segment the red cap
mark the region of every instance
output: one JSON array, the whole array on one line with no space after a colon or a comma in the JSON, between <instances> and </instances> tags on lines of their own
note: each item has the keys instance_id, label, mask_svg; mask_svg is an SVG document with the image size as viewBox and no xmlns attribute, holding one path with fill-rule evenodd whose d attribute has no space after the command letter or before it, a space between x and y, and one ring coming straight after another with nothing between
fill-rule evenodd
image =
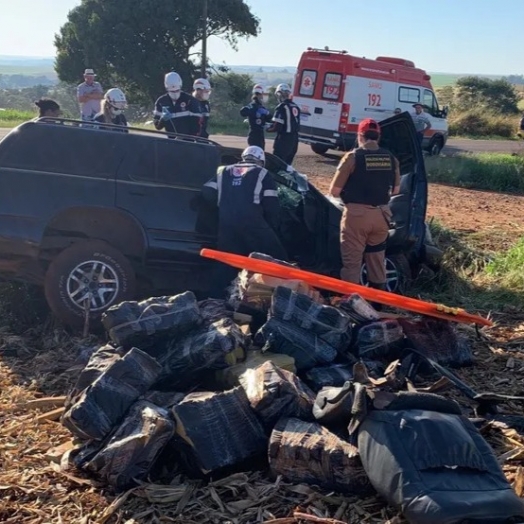
<instances>
[{"instance_id":1,"label":"red cap","mask_svg":"<svg viewBox=\"0 0 524 524\"><path fill-rule=\"evenodd\" d=\"M372 119L364 119L359 123L358 128L358 132L359 134L363 134L368 131L375 131L379 133L380 133L380 127L376 121Z\"/></svg>"}]
</instances>

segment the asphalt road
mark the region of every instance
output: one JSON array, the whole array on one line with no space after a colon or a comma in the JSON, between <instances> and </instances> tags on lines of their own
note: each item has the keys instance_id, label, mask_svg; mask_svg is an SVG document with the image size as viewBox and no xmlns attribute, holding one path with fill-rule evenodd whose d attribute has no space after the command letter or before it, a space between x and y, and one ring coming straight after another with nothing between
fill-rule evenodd
<instances>
[{"instance_id":1,"label":"asphalt road","mask_svg":"<svg viewBox=\"0 0 524 524\"><path fill-rule=\"evenodd\" d=\"M524 142L501 140L482 140L460 139L449 139L447 144L443 151L444 154L452 154L462 152L490 152L511 153L520 151L524 151ZM242 148L247 146L246 139L243 137L224 135L216 135L209 137L213 140L226 146ZM303 156L316 156L308 146L300 143L298 155ZM8 129L0 129L0 140L11 130ZM272 140L266 140L266 150L272 151Z\"/></svg>"}]
</instances>

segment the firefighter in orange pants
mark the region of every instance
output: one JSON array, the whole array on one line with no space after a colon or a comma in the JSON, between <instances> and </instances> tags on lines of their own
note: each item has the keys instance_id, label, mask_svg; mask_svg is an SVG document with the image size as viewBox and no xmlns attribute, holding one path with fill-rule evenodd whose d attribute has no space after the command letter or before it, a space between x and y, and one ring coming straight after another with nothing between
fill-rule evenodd
<instances>
[{"instance_id":1,"label":"firefighter in orange pants","mask_svg":"<svg viewBox=\"0 0 524 524\"><path fill-rule=\"evenodd\" d=\"M342 158L330 186L330 192L332 196L341 198L345 205L341 225L341 251L343 266L340 279L354 283L359 283L363 258L366 264L370 287L382 290L386 290L385 251L391 216L389 205L390 196L398 194L400 186L400 171L398 161L389 150L379 147L380 128L377 122L368 118L358 125L358 148L349 152Z\"/></svg>"}]
</instances>

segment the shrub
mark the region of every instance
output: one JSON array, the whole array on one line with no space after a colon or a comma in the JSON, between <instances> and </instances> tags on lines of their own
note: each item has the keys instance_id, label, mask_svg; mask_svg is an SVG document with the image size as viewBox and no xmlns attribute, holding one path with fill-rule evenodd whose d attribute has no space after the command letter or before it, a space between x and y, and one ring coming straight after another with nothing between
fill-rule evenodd
<instances>
[{"instance_id":1,"label":"shrub","mask_svg":"<svg viewBox=\"0 0 524 524\"><path fill-rule=\"evenodd\" d=\"M518 123L515 117L484 112L477 110L454 114L452 112L448 120L450 135L462 135L478 137L497 136L508 138L515 136L518 127Z\"/></svg>"}]
</instances>

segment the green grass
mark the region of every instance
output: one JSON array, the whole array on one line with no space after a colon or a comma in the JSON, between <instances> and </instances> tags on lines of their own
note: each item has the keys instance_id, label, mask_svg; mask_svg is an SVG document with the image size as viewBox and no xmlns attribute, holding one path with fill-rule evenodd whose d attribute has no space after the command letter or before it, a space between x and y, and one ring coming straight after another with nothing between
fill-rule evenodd
<instances>
[{"instance_id":1,"label":"green grass","mask_svg":"<svg viewBox=\"0 0 524 524\"><path fill-rule=\"evenodd\" d=\"M471 153L449 156L427 157L426 162L428 181L442 183L472 189L488 190L520 194L524 194L524 156L517 154L489 153Z\"/></svg>"},{"instance_id":2,"label":"green grass","mask_svg":"<svg viewBox=\"0 0 524 524\"><path fill-rule=\"evenodd\" d=\"M33 118L38 114L35 113L9 109L7 110L0 110L0 128L12 128L17 126L24 122Z\"/></svg>"},{"instance_id":3,"label":"green grass","mask_svg":"<svg viewBox=\"0 0 524 524\"><path fill-rule=\"evenodd\" d=\"M480 311L485 314L492 310L502 313L512 313L524 311L524 276L520 274L524 261L524 238L520 239L512 248L506 251L501 250L497 252L487 251L484 246L490 243L481 235L455 232L444 227L436 221L430 224L434 240L445 253L440 271L434 275L422 276L418 279L414 290L415 295L433 301L456 307L462 307L470 311Z\"/></svg>"},{"instance_id":4,"label":"green grass","mask_svg":"<svg viewBox=\"0 0 524 524\"><path fill-rule=\"evenodd\" d=\"M496 281L501 281L507 286L516 289L524 289L524 238L521 238L513 247L505 252L498 253L492 261L487 265L486 270L487 274Z\"/></svg>"}]
</instances>

